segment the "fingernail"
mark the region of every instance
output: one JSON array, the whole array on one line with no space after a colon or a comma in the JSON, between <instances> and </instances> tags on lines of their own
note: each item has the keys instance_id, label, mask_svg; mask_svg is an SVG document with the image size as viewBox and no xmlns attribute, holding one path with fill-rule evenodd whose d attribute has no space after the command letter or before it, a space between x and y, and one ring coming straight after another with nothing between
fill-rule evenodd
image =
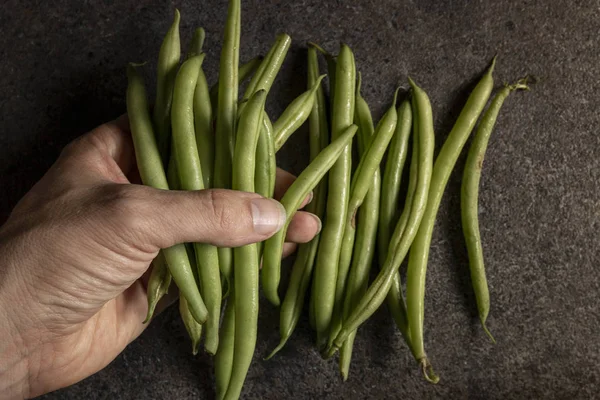
<instances>
[{"instance_id":1,"label":"fingernail","mask_svg":"<svg viewBox=\"0 0 600 400\"><path fill-rule=\"evenodd\" d=\"M322 228L322 222L318 216L313 214L314 215L312 215L316 222L317 222L318 226L317 232L314 234L317 235L321 232Z\"/></svg>"},{"instance_id":2,"label":"fingernail","mask_svg":"<svg viewBox=\"0 0 600 400\"><path fill-rule=\"evenodd\" d=\"M310 204L312 201L314 196L314 192L312 191L311 191L308 196L308 199L305 204L306 205Z\"/></svg>"},{"instance_id":3,"label":"fingernail","mask_svg":"<svg viewBox=\"0 0 600 400\"><path fill-rule=\"evenodd\" d=\"M251 205L254 229L255 232L262 235L268 235L273 234L283 227L286 219L286 211L282 204L275 200L264 198L259 198L251 201Z\"/></svg>"}]
</instances>

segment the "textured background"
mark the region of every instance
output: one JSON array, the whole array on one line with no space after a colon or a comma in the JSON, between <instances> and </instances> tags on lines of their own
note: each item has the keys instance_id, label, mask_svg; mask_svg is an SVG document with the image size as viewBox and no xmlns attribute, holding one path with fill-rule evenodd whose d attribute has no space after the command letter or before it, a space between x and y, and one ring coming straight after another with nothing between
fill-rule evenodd
<instances>
[{"instance_id":1,"label":"textured background","mask_svg":"<svg viewBox=\"0 0 600 400\"><path fill-rule=\"evenodd\" d=\"M306 40L316 41L333 52L340 40L352 46L363 78L363 91L377 118L390 101L394 87L410 74L430 95L434 110L438 148L464 103L467 93L495 53L499 55L496 78L498 84L532 73L540 79L531 92L511 96L502 111L486 160L481 190L481 222L492 300L489 326L499 343L491 346L478 325L469 279L459 217L459 188L463 156L446 192L432 242L426 303L426 349L442 381L435 387L423 381L385 310L381 310L359 331L349 382L341 383L334 360L323 362L312 348L312 338L305 319L285 349L269 363L260 358L277 343L277 311L263 303L257 353L242 396L249 399L324 399L403 398L486 399L593 398L600 384L600 314L597 298L600 288L598 233L600 226L600 122L598 77L600 73L600 5L597 1L409 1L243 1L241 60L267 50L277 32L286 31L295 41L267 104L274 117L304 88ZM206 27L208 56L205 65L212 83L216 75L226 1L4 1L0 16L0 92L1 210L3 219L23 193L44 173L66 143L102 122L125 112L126 62L148 60L148 77L152 77L159 45L171 21L174 6L182 10L182 41L186 45L195 26ZM207 356L191 357L189 343L174 309L160 316L137 341L103 371L72 387L47 395L46 399L212 398L212 360ZM307 163L306 131L299 132L281 153L280 164L297 174Z\"/></svg>"}]
</instances>

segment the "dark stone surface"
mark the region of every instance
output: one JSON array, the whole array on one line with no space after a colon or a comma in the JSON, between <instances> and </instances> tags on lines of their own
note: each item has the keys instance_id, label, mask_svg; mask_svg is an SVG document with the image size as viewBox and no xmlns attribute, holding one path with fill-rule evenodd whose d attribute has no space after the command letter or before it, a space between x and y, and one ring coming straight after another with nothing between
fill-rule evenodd
<instances>
[{"instance_id":1,"label":"dark stone surface","mask_svg":"<svg viewBox=\"0 0 600 400\"><path fill-rule=\"evenodd\" d=\"M503 109L487 155L481 189L481 222L492 300L489 326L499 343L491 346L479 327L470 287L459 216L459 186L463 156L445 194L432 244L427 285L425 334L427 351L442 380L436 387L424 382L385 310L380 310L358 333L349 382L341 383L335 361L323 362L312 348L312 336L305 319L285 349L270 362L260 358L277 343L277 311L263 303L257 352L242 395L248 399L362 399L366 398L515 399L593 399L600 384L600 312L597 299L600 289L598 234L600 227L600 122L598 80L600 73L600 11L597 1L374 1L243 1L242 61L267 50L275 34L284 30L294 38L294 45L267 105L275 116L304 87L304 43L310 39L333 51L340 40L352 46L363 78L363 92L378 117L390 101L394 87L409 74L429 93L433 106L439 148L471 87L494 54L498 53L497 84L531 73L540 79L531 92L511 96ZM208 56L205 64L212 82L216 75L226 1L28 1L4 0L0 13L0 90L2 217L44 172L67 142L102 122L124 112L125 62L149 60L148 76L176 5L182 12L182 36L186 45L195 26L206 27ZM189 343L174 309L159 317L148 330L106 369L74 386L48 395L45 399L211 398L214 394L209 356L191 357ZM307 162L306 131L294 137L279 157L283 166L297 173Z\"/></svg>"}]
</instances>

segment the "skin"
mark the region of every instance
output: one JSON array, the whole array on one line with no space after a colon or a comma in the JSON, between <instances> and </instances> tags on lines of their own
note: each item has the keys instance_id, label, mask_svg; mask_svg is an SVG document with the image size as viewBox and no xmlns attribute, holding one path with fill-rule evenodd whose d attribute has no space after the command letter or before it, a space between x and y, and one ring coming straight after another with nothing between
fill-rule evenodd
<instances>
[{"instance_id":1,"label":"skin","mask_svg":"<svg viewBox=\"0 0 600 400\"><path fill-rule=\"evenodd\" d=\"M472 284L476 299L479 316L483 329L494 344L495 340L486 326L486 322L490 307L490 300L484 264L483 252L479 227L478 208L479 186L482 167L488 143L502 105L512 91L520 89L528 89L525 83L519 82L517 84L503 87L496 95L480 121L468 154L464 170L461 191L461 212L463 232L468 253Z\"/></svg>"},{"instance_id":2,"label":"skin","mask_svg":"<svg viewBox=\"0 0 600 400\"><path fill-rule=\"evenodd\" d=\"M492 74L495 64L495 60L476 86L470 95L454 126L449 134L436 159L431 180L431 189L422 223L420 227L410 252L407 273L407 286L406 297L407 313L410 330L410 334L415 358L423 365L427 365L427 359L424 348L423 335L425 284L428 255L436 217L446 184L463 147L486 103L493 87L493 81Z\"/></svg>"},{"instance_id":3,"label":"skin","mask_svg":"<svg viewBox=\"0 0 600 400\"><path fill-rule=\"evenodd\" d=\"M180 13L176 8L173 22L166 35L160 48L157 65L157 80L156 95L153 112L153 121L159 152L165 166L168 158L170 143L170 115L172 99L172 94L181 54L180 37L179 33Z\"/></svg>"},{"instance_id":4,"label":"skin","mask_svg":"<svg viewBox=\"0 0 600 400\"><path fill-rule=\"evenodd\" d=\"M9 398L29 398L73 384L105 367L149 326L143 322L148 310L146 294L150 265L160 249L187 242L201 242L219 246L235 247L264 240L277 231L285 218L281 206L258 195L228 190L168 191L140 185L128 119L124 117L101 126L73 142L65 148L56 162L36 185L21 199L0 231L1 280L0 291L0 334L3 339L0 349L0 393ZM319 227L303 212L289 228L287 238L288 242L306 242L313 238ZM292 176L280 170L276 193L282 194L293 180ZM157 313L175 299L176 291L170 292L157 307Z\"/></svg>"},{"instance_id":5,"label":"skin","mask_svg":"<svg viewBox=\"0 0 600 400\"><path fill-rule=\"evenodd\" d=\"M315 282L314 286L315 306L315 322L317 333L317 348L326 347L335 299L335 288L338 270L338 264L347 211L350 189L351 161L351 152L352 146L348 145L330 172L329 179L326 219L322 233L315 266ZM335 91L332 109L332 125L331 130L332 140L336 139L345 129L353 123L355 87L355 71L354 56L348 46L342 44L338 58L335 79Z\"/></svg>"},{"instance_id":6,"label":"skin","mask_svg":"<svg viewBox=\"0 0 600 400\"><path fill-rule=\"evenodd\" d=\"M320 235L318 234L313 240L308 243L300 245L292 270L288 286L280 311L280 342L267 359L276 354L285 344L293 332L299 320L308 288L310 283ZM323 87L318 87L315 101L308 119L309 123L309 139L310 161L314 160L319 153L327 146L329 139L329 129L327 117L326 102ZM307 211L312 213L321 220L325 216L327 181L324 177L314 190L314 199L307 207ZM319 76L319 69L317 53L315 47L309 47L307 57L307 87L313 87Z\"/></svg>"},{"instance_id":7,"label":"skin","mask_svg":"<svg viewBox=\"0 0 600 400\"><path fill-rule=\"evenodd\" d=\"M381 268L385 262L393 229L399 218L400 190L401 181L409 147L409 141L412 125L412 114L410 102L405 99L397 109L398 119L396 130L390 144L382 183L380 212L379 216L378 239L379 264ZM410 341L406 311L406 307L399 273L394 279L394 283L391 288L386 301L394 319L406 342ZM405 202L409 203L408 196Z\"/></svg>"},{"instance_id":8,"label":"skin","mask_svg":"<svg viewBox=\"0 0 600 400\"><path fill-rule=\"evenodd\" d=\"M232 369L224 399L238 399L240 395L254 352L257 338L259 306L259 265L257 245L253 243L234 248L234 270L233 278L235 289L234 293L235 301L234 343L233 350ZM233 176L232 183L233 189L248 192L254 192L254 181L256 148L262 125L266 93L262 90L258 90L250 99L247 106L241 114L236 137L236 145L233 162Z\"/></svg>"},{"instance_id":9,"label":"skin","mask_svg":"<svg viewBox=\"0 0 600 400\"><path fill-rule=\"evenodd\" d=\"M282 198L281 203L286 210L286 223L283 229L265 243L264 257L261 275L261 282L265 296L272 304L279 306L278 288L280 279L280 258L275 255L281 254L286 230L300 204L336 162L352 139L357 129L356 125L352 125L343 132L338 138L333 140L331 144L321 151L318 155L304 170Z\"/></svg>"},{"instance_id":10,"label":"skin","mask_svg":"<svg viewBox=\"0 0 600 400\"><path fill-rule=\"evenodd\" d=\"M434 139L433 122L431 108L427 94L409 79L413 92L413 101L417 110L414 114L418 116L417 133L414 142L418 149L418 170L416 188L412 204L406 205L403 213L408 213L408 220L403 231L397 225L392 238L392 243L397 243L393 251L389 251L384 268L379 273L347 320L345 320L341 330L327 354L329 357L335 353L335 349L341 347L352 331L354 331L376 311L385 299L400 265L407 254L421 223L427 201L431 178L433 159Z\"/></svg>"}]
</instances>

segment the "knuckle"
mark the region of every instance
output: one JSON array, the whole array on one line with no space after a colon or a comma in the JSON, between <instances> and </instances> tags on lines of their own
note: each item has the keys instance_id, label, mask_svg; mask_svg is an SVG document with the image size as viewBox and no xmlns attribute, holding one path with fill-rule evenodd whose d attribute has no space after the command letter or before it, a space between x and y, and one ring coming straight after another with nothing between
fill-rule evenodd
<instances>
[{"instance_id":1,"label":"knuckle","mask_svg":"<svg viewBox=\"0 0 600 400\"><path fill-rule=\"evenodd\" d=\"M100 196L101 208L107 210L109 218L114 220L117 224L127 230L139 230L143 225L148 205L144 198L141 188L135 185L121 184L103 186L102 192Z\"/></svg>"},{"instance_id":2,"label":"knuckle","mask_svg":"<svg viewBox=\"0 0 600 400\"><path fill-rule=\"evenodd\" d=\"M236 229L236 225L240 224L236 220L233 210L229 205L229 202L227 196L223 191L215 190L208 190L208 206L211 217L211 224L216 228L225 232L230 232Z\"/></svg>"}]
</instances>

